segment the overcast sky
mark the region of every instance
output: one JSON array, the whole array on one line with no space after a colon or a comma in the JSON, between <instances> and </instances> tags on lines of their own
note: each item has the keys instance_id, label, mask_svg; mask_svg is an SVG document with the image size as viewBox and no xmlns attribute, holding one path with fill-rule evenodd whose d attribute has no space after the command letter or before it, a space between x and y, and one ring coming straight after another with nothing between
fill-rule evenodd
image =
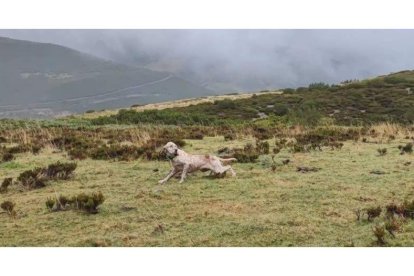
<instances>
[{"instance_id":1,"label":"overcast sky","mask_svg":"<svg viewBox=\"0 0 414 276\"><path fill-rule=\"evenodd\" d=\"M142 66L157 70L170 71L181 77L217 90L253 90L271 88L296 87L319 81L334 83L348 79L359 79L414 68L414 30L408 30L0 30L0 36L60 44L101 57L119 62Z\"/></svg>"}]
</instances>

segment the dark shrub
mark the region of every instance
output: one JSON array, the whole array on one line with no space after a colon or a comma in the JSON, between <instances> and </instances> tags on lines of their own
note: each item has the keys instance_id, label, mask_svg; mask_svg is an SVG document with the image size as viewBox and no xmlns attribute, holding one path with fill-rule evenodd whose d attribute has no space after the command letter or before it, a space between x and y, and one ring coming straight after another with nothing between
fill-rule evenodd
<instances>
[{"instance_id":1,"label":"dark shrub","mask_svg":"<svg viewBox=\"0 0 414 276\"><path fill-rule=\"evenodd\" d=\"M0 206L3 210L7 212L7 214L11 217L15 217L16 215L16 211L14 210L15 204L14 202L10 201L4 201Z\"/></svg>"},{"instance_id":2,"label":"dark shrub","mask_svg":"<svg viewBox=\"0 0 414 276\"><path fill-rule=\"evenodd\" d=\"M45 169L43 169L43 173L46 178L51 179L61 179L65 180L71 177L74 170L76 169L77 165L76 163L62 163L58 161L57 163L51 164Z\"/></svg>"},{"instance_id":3,"label":"dark shrub","mask_svg":"<svg viewBox=\"0 0 414 276\"><path fill-rule=\"evenodd\" d=\"M12 183L12 178L5 178L0 186L0 193L2 193L6 192L8 188Z\"/></svg>"},{"instance_id":4,"label":"dark shrub","mask_svg":"<svg viewBox=\"0 0 414 276\"><path fill-rule=\"evenodd\" d=\"M413 143L408 143L404 146L400 146L402 145L398 146L399 150L400 148L401 154L407 153L410 154L413 152Z\"/></svg>"},{"instance_id":5,"label":"dark shrub","mask_svg":"<svg viewBox=\"0 0 414 276\"><path fill-rule=\"evenodd\" d=\"M368 217L368 221L373 221L371 220L377 217L380 216L380 215L382 211L381 207L379 206L377 207L371 207L366 210L367 215Z\"/></svg>"},{"instance_id":6,"label":"dark shrub","mask_svg":"<svg viewBox=\"0 0 414 276\"><path fill-rule=\"evenodd\" d=\"M223 110L234 109L237 107L235 102L229 99L223 99L225 100L216 101L215 100L214 105L217 105L218 108Z\"/></svg>"},{"instance_id":7,"label":"dark shrub","mask_svg":"<svg viewBox=\"0 0 414 276\"><path fill-rule=\"evenodd\" d=\"M8 162L13 160L14 159L14 155L12 153L8 152L7 152L3 154L2 159L3 162Z\"/></svg>"},{"instance_id":8,"label":"dark shrub","mask_svg":"<svg viewBox=\"0 0 414 276\"><path fill-rule=\"evenodd\" d=\"M284 115L288 114L289 110L287 106L282 104L275 104L273 108L273 113L278 116L284 116Z\"/></svg>"},{"instance_id":9,"label":"dark shrub","mask_svg":"<svg viewBox=\"0 0 414 276\"><path fill-rule=\"evenodd\" d=\"M35 169L25 171L20 174L17 179L22 185L30 189L39 188L41 188L45 186L45 181L42 176L42 173L43 169L41 168L35 168Z\"/></svg>"},{"instance_id":10,"label":"dark shrub","mask_svg":"<svg viewBox=\"0 0 414 276\"><path fill-rule=\"evenodd\" d=\"M7 143L7 139L5 137L1 136L0 137L0 143Z\"/></svg>"}]
</instances>

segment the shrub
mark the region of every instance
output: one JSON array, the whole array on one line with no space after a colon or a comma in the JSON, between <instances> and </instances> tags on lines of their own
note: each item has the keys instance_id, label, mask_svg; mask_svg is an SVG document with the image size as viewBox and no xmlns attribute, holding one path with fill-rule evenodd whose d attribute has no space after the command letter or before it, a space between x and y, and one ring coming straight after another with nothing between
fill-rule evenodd
<instances>
[{"instance_id":1,"label":"shrub","mask_svg":"<svg viewBox=\"0 0 414 276\"><path fill-rule=\"evenodd\" d=\"M366 210L366 211L368 217L368 221L372 221L372 219L373 219L380 216L380 215L382 211L381 207L379 206L375 207L371 207Z\"/></svg>"},{"instance_id":2,"label":"shrub","mask_svg":"<svg viewBox=\"0 0 414 276\"><path fill-rule=\"evenodd\" d=\"M14 209L15 205L15 203L11 201L4 201L0 206L10 217L15 217L16 215L16 213Z\"/></svg>"},{"instance_id":3,"label":"shrub","mask_svg":"<svg viewBox=\"0 0 414 276\"><path fill-rule=\"evenodd\" d=\"M218 105L216 106L220 109L226 110L231 109L235 109L237 106L235 102L229 99L223 99L225 100L216 101L215 100L214 105Z\"/></svg>"},{"instance_id":4,"label":"shrub","mask_svg":"<svg viewBox=\"0 0 414 276\"><path fill-rule=\"evenodd\" d=\"M244 152L236 151L233 156L235 158L236 158L239 163L252 163L256 161L258 159L259 155L259 154L252 152Z\"/></svg>"},{"instance_id":5,"label":"shrub","mask_svg":"<svg viewBox=\"0 0 414 276\"><path fill-rule=\"evenodd\" d=\"M6 192L8 188L12 183L12 178L5 178L0 186L0 193L2 193Z\"/></svg>"},{"instance_id":6,"label":"shrub","mask_svg":"<svg viewBox=\"0 0 414 276\"><path fill-rule=\"evenodd\" d=\"M275 104L273 108L273 113L278 116L283 116L288 114L289 110L287 106L282 104Z\"/></svg>"},{"instance_id":7,"label":"shrub","mask_svg":"<svg viewBox=\"0 0 414 276\"><path fill-rule=\"evenodd\" d=\"M378 152L380 156L382 156L386 155L387 151L387 149L385 148L378 148L377 151Z\"/></svg>"},{"instance_id":8,"label":"shrub","mask_svg":"<svg viewBox=\"0 0 414 276\"><path fill-rule=\"evenodd\" d=\"M36 169L24 171L20 174L17 179L22 185L30 189L41 188L46 186L45 181L41 176L42 172L42 168L34 168Z\"/></svg>"},{"instance_id":9,"label":"shrub","mask_svg":"<svg viewBox=\"0 0 414 276\"><path fill-rule=\"evenodd\" d=\"M77 163L64 163L56 162L58 163L51 164L45 168L36 168L32 170L28 170L23 172L19 175L17 179L21 184L29 189L41 188L46 186L46 182L50 180L54 180L61 179L65 180L71 177L73 173L77 166Z\"/></svg>"},{"instance_id":10,"label":"shrub","mask_svg":"<svg viewBox=\"0 0 414 276\"><path fill-rule=\"evenodd\" d=\"M8 162L14 159L14 155L12 153L8 152L7 152L3 154L2 159L3 162Z\"/></svg>"},{"instance_id":11,"label":"shrub","mask_svg":"<svg viewBox=\"0 0 414 276\"><path fill-rule=\"evenodd\" d=\"M51 164L45 169L43 169L43 173L47 179L62 179L64 180L69 178L72 176L73 172L77 167L77 163L62 163L58 161L57 163Z\"/></svg>"},{"instance_id":12,"label":"shrub","mask_svg":"<svg viewBox=\"0 0 414 276\"><path fill-rule=\"evenodd\" d=\"M400 148L401 154L407 153L410 154L413 152L413 143L408 143L404 146L400 146L402 145L398 146L399 150Z\"/></svg>"}]
</instances>

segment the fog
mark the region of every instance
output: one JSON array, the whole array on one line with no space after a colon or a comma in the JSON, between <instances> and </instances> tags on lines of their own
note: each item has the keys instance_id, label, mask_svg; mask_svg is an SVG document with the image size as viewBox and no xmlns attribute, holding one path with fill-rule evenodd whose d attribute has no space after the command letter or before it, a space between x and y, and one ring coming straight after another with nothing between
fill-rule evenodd
<instances>
[{"instance_id":1,"label":"fog","mask_svg":"<svg viewBox=\"0 0 414 276\"><path fill-rule=\"evenodd\" d=\"M320 81L334 83L349 79L358 79L414 68L414 30L408 30L0 30L0 36L59 44L114 61L161 71L169 71L180 77L211 89L222 92L259 90L273 88L297 87Z\"/></svg>"}]
</instances>

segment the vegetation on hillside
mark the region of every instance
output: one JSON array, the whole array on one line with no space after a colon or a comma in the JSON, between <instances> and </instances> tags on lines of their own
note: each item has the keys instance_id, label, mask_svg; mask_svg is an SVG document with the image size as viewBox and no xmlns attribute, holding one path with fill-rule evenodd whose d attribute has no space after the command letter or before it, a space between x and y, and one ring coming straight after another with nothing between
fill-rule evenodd
<instances>
[{"instance_id":1,"label":"vegetation on hillside","mask_svg":"<svg viewBox=\"0 0 414 276\"><path fill-rule=\"evenodd\" d=\"M92 124L127 124L148 123L184 125L200 124L207 125L239 124L265 117L272 124L279 122L291 124L316 125L323 118L329 118L333 123L343 125L354 125L369 124L381 122L392 122L404 124L410 124L414 122L414 71L404 71L398 73L369 80L348 82L338 85L329 85L322 83L310 84L308 88L302 87L295 89L285 89L283 94L256 94L250 98L235 100L226 99L212 103L203 103L186 107L182 107L160 110L152 110L141 112L137 112L133 110L121 110L115 115L97 118L92 120Z\"/></svg>"}]
</instances>

